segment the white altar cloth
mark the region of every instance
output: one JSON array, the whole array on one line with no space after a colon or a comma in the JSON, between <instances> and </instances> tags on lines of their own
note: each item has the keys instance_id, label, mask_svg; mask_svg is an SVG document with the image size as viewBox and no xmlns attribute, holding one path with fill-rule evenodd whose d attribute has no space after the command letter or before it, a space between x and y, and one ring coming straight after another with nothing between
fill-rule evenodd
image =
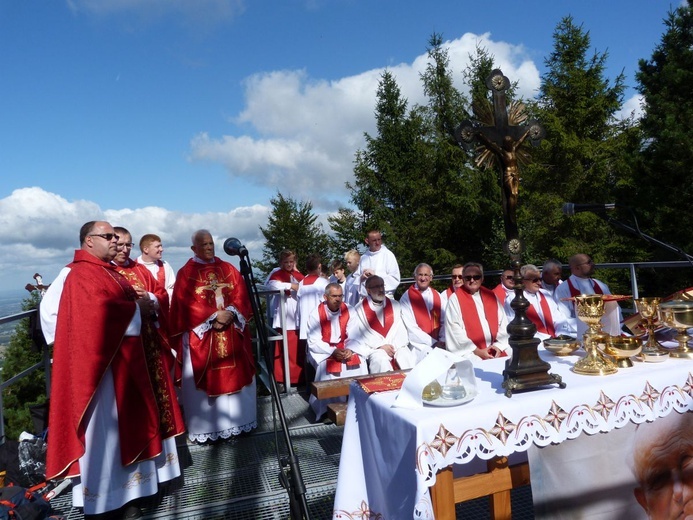
<instances>
[{"instance_id":1,"label":"white altar cloth","mask_svg":"<svg viewBox=\"0 0 693 520\"><path fill-rule=\"evenodd\" d=\"M662 363L635 362L635 366L619 370L617 374L606 376L586 376L573 373L570 369L580 356L556 357L540 348L540 356L551 364L551 373L560 375L568 387L561 389L554 385L545 389L516 393L507 398L502 387L505 359L477 361L474 366L479 394L472 402L449 408L429 407L413 410L392 407L397 391L369 395L356 383L352 383L343 440L333 519L378 518L385 520L434 518L429 489L435 482L437 472L453 464L466 464L478 457L483 460L525 451L532 445L546 446L587 434L611 431L629 424L655 420L672 412L693 410L691 363L685 359L670 359Z\"/></svg>"}]
</instances>

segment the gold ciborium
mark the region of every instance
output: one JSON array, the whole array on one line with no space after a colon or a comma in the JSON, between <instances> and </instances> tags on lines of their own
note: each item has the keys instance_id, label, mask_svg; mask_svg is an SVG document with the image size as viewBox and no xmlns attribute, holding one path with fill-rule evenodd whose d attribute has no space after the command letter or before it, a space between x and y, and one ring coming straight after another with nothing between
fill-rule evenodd
<instances>
[{"instance_id":1,"label":"gold ciborium","mask_svg":"<svg viewBox=\"0 0 693 520\"><path fill-rule=\"evenodd\" d=\"M580 295L575 297L576 313L578 318L586 324L588 328L583 337L583 346L587 355L575 363L572 370L578 374L589 375L607 375L616 373L618 370L616 365L599 351L599 344L605 345L608 340L609 336L601 331L601 319L604 314L604 301L601 295Z\"/></svg>"},{"instance_id":2,"label":"gold ciborium","mask_svg":"<svg viewBox=\"0 0 693 520\"><path fill-rule=\"evenodd\" d=\"M640 354L643 348L643 344L641 340L635 337L628 337L614 336L616 337L609 337L604 353L614 358L616 365L620 368L626 368L634 366L631 358Z\"/></svg>"},{"instance_id":3,"label":"gold ciborium","mask_svg":"<svg viewBox=\"0 0 693 520\"><path fill-rule=\"evenodd\" d=\"M688 341L692 338L687 333L687 329L693 326L693 301L679 300L673 300L659 304L659 312L660 320L668 326L676 329L678 333L675 338L679 343L679 347L669 353L671 357L684 358L693 358L693 349L689 348Z\"/></svg>"},{"instance_id":4,"label":"gold ciborium","mask_svg":"<svg viewBox=\"0 0 693 520\"><path fill-rule=\"evenodd\" d=\"M660 303L661 299L657 297L640 298L635 300L636 308L639 313L645 322L645 327L647 331L648 339L646 343L642 346L641 356L644 361L651 362L660 362L666 360L669 356L669 352L656 340L654 332L654 318L658 316Z\"/></svg>"}]
</instances>

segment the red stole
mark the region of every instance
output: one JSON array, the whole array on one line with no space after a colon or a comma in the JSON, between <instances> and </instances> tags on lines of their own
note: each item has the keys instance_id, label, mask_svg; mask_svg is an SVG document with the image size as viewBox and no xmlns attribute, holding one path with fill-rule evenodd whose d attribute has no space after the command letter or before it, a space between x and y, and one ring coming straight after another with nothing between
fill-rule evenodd
<instances>
[{"instance_id":1,"label":"red stole","mask_svg":"<svg viewBox=\"0 0 693 520\"><path fill-rule=\"evenodd\" d=\"M384 310L384 325L380 323L375 311L371 308L369 299L367 297L363 301L363 308L366 319L370 327L384 338L385 338L394 322L393 303L386 297L383 302Z\"/></svg>"},{"instance_id":2,"label":"red stole","mask_svg":"<svg viewBox=\"0 0 693 520\"><path fill-rule=\"evenodd\" d=\"M449 299L453 295L455 291L453 286L451 286L447 288L445 292L446 296Z\"/></svg>"},{"instance_id":3,"label":"red stole","mask_svg":"<svg viewBox=\"0 0 693 520\"><path fill-rule=\"evenodd\" d=\"M156 265L158 266L157 275L157 280L160 285L165 288L166 287L165 276L165 270L163 262L161 260L157 260Z\"/></svg>"},{"instance_id":4,"label":"red stole","mask_svg":"<svg viewBox=\"0 0 693 520\"><path fill-rule=\"evenodd\" d=\"M502 305L505 301L507 295L507 291L506 290L502 284L498 284L497 286L492 289L492 291L496 296Z\"/></svg>"},{"instance_id":5,"label":"red stole","mask_svg":"<svg viewBox=\"0 0 693 520\"><path fill-rule=\"evenodd\" d=\"M302 281L304 286L307 285L311 285L320 277L317 275L306 275L303 279Z\"/></svg>"},{"instance_id":6,"label":"red stole","mask_svg":"<svg viewBox=\"0 0 693 520\"><path fill-rule=\"evenodd\" d=\"M484 335L479 315L472 295L463 289L460 289L455 292L459 300L461 312L467 335L477 348L484 349L488 348ZM480 291L485 317L488 323L492 338L491 343L495 342L497 335L499 326L498 305L498 300L493 292L485 287L481 287Z\"/></svg>"},{"instance_id":7,"label":"red stole","mask_svg":"<svg viewBox=\"0 0 693 520\"><path fill-rule=\"evenodd\" d=\"M292 283L292 276L295 282L299 282L305 278L299 271L294 269L291 273L285 270L280 268L272 272L268 280L273 280L278 281L284 283ZM290 290L285 291L287 295L290 294Z\"/></svg>"},{"instance_id":8,"label":"red stole","mask_svg":"<svg viewBox=\"0 0 693 520\"><path fill-rule=\"evenodd\" d=\"M571 297L579 296L581 293L571 282L570 278L568 278L567 281L570 291ZM603 292L601 288L597 282L591 279L594 291L594 294L603 294Z\"/></svg>"},{"instance_id":9,"label":"red stole","mask_svg":"<svg viewBox=\"0 0 693 520\"><path fill-rule=\"evenodd\" d=\"M115 270L114 265L103 262L84 250L77 250L61 295L54 348L53 378L49 425L52 439L48 446L46 468L47 480L80 475L79 459L85 452L86 412L107 369L111 368L117 407L121 456L120 463L126 465L153 457L161 452L162 433L156 393L162 388L148 374L145 349L141 336L124 336L137 307L132 297L133 288L125 292L128 283ZM175 401L175 395L168 394L167 399Z\"/></svg>"},{"instance_id":10,"label":"red stole","mask_svg":"<svg viewBox=\"0 0 693 520\"><path fill-rule=\"evenodd\" d=\"M440 330L441 302L440 294L436 291L431 289L433 296L433 306L429 313L426 303L421 292L412 285L407 291L417 325L425 332L430 335L433 339L438 340Z\"/></svg>"},{"instance_id":11,"label":"red stole","mask_svg":"<svg viewBox=\"0 0 693 520\"><path fill-rule=\"evenodd\" d=\"M170 342L178 354L175 379L179 380L182 360L181 339L183 333L189 333L190 353L196 387L211 396L235 393L250 384L255 373L255 368L250 335L247 328L239 332L232 323L228 328L218 331L212 328L206 331L201 339L191 330L206 322L216 311L232 306L247 319L252 313L245 284L238 270L230 264L215 257L213 263L203 263L190 259L178 273L170 311Z\"/></svg>"},{"instance_id":12,"label":"red stole","mask_svg":"<svg viewBox=\"0 0 693 520\"><path fill-rule=\"evenodd\" d=\"M528 318L535 324L538 332L551 336L552 338L555 337L555 331L551 311L545 296L540 292L536 293L539 298L540 305L544 319L543 321L532 304L527 309L526 313Z\"/></svg>"},{"instance_id":13,"label":"red stole","mask_svg":"<svg viewBox=\"0 0 693 520\"><path fill-rule=\"evenodd\" d=\"M321 337L324 342L339 349L344 349L344 343L347 336L347 324L349 317L348 307L342 302L340 306L339 326L340 334L340 341L337 343L331 343L332 333L332 326L326 310L326 304L322 303L318 308L321 330ZM327 373L335 375L341 374L342 363L332 358L327 358ZM354 353L347 363L345 364L352 367L360 365L360 359L358 355Z\"/></svg>"}]
</instances>

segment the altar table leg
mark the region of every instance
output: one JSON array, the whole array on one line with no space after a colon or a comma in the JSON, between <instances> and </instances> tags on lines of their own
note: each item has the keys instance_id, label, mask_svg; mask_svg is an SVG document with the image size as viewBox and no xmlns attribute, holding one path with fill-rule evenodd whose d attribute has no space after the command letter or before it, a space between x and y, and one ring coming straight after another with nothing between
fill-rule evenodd
<instances>
[{"instance_id":1,"label":"altar table leg","mask_svg":"<svg viewBox=\"0 0 693 520\"><path fill-rule=\"evenodd\" d=\"M456 520L455 507L455 500L453 484L453 472L452 467L447 467L436 474L436 482L430 490L432 504L436 520Z\"/></svg>"}]
</instances>

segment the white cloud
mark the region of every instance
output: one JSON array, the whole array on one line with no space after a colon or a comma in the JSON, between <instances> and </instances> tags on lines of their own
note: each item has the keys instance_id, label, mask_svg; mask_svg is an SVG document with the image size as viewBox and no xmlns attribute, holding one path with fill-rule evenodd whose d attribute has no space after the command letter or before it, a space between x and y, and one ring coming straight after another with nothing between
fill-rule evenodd
<instances>
[{"instance_id":1,"label":"white cloud","mask_svg":"<svg viewBox=\"0 0 693 520\"><path fill-rule=\"evenodd\" d=\"M93 220L105 220L128 229L136 241L145 233L154 233L160 235L165 247L164 257L177 271L191 256L190 246L192 233L199 228L209 229L216 241L217 255L224 258L223 241L232 236L240 239L249 250L253 259L261 259L263 242L259 227L266 225L269 207L260 205L236 208L228 212L201 213L187 214L156 207L101 210L96 204L85 201L69 201L57 195L36 187L15 190L10 196L0 200L0 229L3 229L0 253L0 287L22 287L31 281L35 272L42 274L46 283L53 279L62 267L72 260L73 251L79 247L79 229L86 222ZM133 257L139 254L137 246L133 250Z\"/></svg>"},{"instance_id":2,"label":"white cloud","mask_svg":"<svg viewBox=\"0 0 693 520\"><path fill-rule=\"evenodd\" d=\"M638 120L643 114L643 106L644 100L643 96L638 94L630 98L624 102L622 108L615 116L619 119L626 119L633 116Z\"/></svg>"},{"instance_id":3,"label":"white cloud","mask_svg":"<svg viewBox=\"0 0 693 520\"><path fill-rule=\"evenodd\" d=\"M337 203L345 203L347 198L345 183L353 178L354 152L365 146L364 131L372 135L375 130L374 111L378 83L385 69L392 73L410 106L426 103L420 77L427 64L427 57L424 53L408 63L367 71L360 74L332 81L310 78L305 70L286 70L255 74L245 80L245 107L231 122L239 131L216 137L202 131L191 140L190 159L210 161L223 165L231 176L245 179L257 185L271 188L303 200L311 200L316 209L334 210ZM533 97L540 86L539 70L528 57L524 47L491 40L489 34L479 35L468 33L460 38L446 43L456 88L466 91L461 74L479 44L494 56L496 65L513 81L519 81L519 94L525 97ZM330 192L329 200L323 196Z\"/></svg>"}]
</instances>

